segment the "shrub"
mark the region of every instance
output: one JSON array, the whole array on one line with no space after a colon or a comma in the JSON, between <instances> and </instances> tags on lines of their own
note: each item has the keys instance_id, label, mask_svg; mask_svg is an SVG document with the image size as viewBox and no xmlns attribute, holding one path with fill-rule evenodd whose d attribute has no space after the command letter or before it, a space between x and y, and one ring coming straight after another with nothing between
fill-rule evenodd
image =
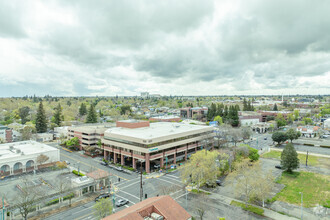
<instances>
[{"instance_id":1,"label":"shrub","mask_svg":"<svg viewBox=\"0 0 330 220\"><path fill-rule=\"evenodd\" d=\"M325 148L330 148L330 146L322 145L319 146Z\"/></svg>"},{"instance_id":2,"label":"shrub","mask_svg":"<svg viewBox=\"0 0 330 220\"><path fill-rule=\"evenodd\" d=\"M144 170L143 175L147 175L147 172L145 171Z\"/></svg>"},{"instance_id":3,"label":"shrub","mask_svg":"<svg viewBox=\"0 0 330 220\"><path fill-rule=\"evenodd\" d=\"M46 203L46 206L49 206L55 204L59 202L59 201L58 197L57 199L54 199Z\"/></svg>"},{"instance_id":4,"label":"shrub","mask_svg":"<svg viewBox=\"0 0 330 220\"><path fill-rule=\"evenodd\" d=\"M251 147L249 147L249 159L252 161L257 161L259 158L258 150Z\"/></svg>"},{"instance_id":5,"label":"shrub","mask_svg":"<svg viewBox=\"0 0 330 220\"><path fill-rule=\"evenodd\" d=\"M70 199L74 197L74 193L71 193L63 197L63 201L64 200Z\"/></svg>"},{"instance_id":6,"label":"shrub","mask_svg":"<svg viewBox=\"0 0 330 220\"><path fill-rule=\"evenodd\" d=\"M77 170L73 170L72 173L79 176L86 176L80 172L79 171L79 175Z\"/></svg>"},{"instance_id":7,"label":"shrub","mask_svg":"<svg viewBox=\"0 0 330 220\"><path fill-rule=\"evenodd\" d=\"M250 205L245 205L247 204L242 203L232 200L230 204L230 205L234 205L235 206L240 207L244 210L252 212L259 215L263 216L264 210L261 208Z\"/></svg>"}]
</instances>

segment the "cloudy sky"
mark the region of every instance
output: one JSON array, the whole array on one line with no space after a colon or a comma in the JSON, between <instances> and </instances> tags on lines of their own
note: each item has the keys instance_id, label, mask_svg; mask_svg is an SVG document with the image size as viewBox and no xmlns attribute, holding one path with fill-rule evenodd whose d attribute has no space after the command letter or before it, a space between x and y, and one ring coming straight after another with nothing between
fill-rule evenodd
<instances>
[{"instance_id":1,"label":"cloudy sky","mask_svg":"<svg viewBox=\"0 0 330 220\"><path fill-rule=\"evenodd\" d=\"M12 96L37 95L75 96L98 95L112 96L117 95L138 95L142 92L146 91L163 95L219 95L242 94L330 94L330 1L324 0L312 1L290 0L264 1L244 0L240 1L176 0L136 0L72 1L68 0L56 1L30 1L0 0L0 97Z\"/></svg>"}]
</instances>

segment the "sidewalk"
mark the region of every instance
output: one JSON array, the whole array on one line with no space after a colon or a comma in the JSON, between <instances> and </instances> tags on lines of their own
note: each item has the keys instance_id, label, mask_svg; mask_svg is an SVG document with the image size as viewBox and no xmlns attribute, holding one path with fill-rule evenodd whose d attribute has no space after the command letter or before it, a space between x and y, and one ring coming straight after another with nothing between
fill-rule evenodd
<instances>
[{"instance_id":1,"label":"sidewalk","mask_svg":"<svg viewBox=\"0 0 330 220\"><path fill-rule=\"evenodd\" d=\"M283 215L279 213L266 208L261 207L254 205L255 206L263 209L264 211L264 216L272 219L279 220L297 220L297 218L291 217L284 215ZM232 200L243 203L245 202L236 199L225 196L218 194L209 192L211 193L210 198L217 199L215 200L220 200L225 203L229 205L231 205L230 204ZM208 191L203 190L203 191L208 192Z\"/></svg>"},{"instance_id":2,"label":"sidewalk","mask_svg":"<svg viewBox=\"0 0 330 220\"><path fill-rule=\"evenodd\" d=\"M330 158L330 155L319 154L315 153L308 153L308 155L310 155L320 157ZM275 148L270 148L270 150L277 151L283 151L283 149ZM307 154L306 152L298 151L297 152L298 154L302 154L306 155Z\"/></svg>"}]
</instances>

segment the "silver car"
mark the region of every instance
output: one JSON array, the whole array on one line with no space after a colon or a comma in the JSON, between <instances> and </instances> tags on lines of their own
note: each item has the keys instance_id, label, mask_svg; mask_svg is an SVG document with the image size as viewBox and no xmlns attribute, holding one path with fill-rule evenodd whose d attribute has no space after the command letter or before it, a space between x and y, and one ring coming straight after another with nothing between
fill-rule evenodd
<instances>
[{"instance_id":1,"label":"silver car","mask_svg":"<svg viewBox=\"0 0 330 220\"><path fill-rule=\"evenodd\" d=\"M125 199L121 199L117 200L115 204L117 208L118 207L125 205L129 203L129 201Z\"/></svg>"}]
</instances>

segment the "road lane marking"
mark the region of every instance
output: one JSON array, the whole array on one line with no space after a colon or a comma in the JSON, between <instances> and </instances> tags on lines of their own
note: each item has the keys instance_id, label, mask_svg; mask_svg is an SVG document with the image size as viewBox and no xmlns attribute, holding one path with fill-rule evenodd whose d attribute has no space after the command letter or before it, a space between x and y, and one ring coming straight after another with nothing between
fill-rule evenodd
<instances>
[{"instance_id":1,"label":"road lane marking","mask_svg":"<svg viewBox=\"0 0 330 220\"><path fill-rule=\"evenodd\" d=\"M159 178L157 179L171 184L174 185L181 187L184 185L179 185L174 183L167 180L166 180Z\"/></svg>"},{"instance_id":2,"label":"road lane marking","mask_svg":"<svg viewBox=\"0 0 330 220\"><path fill-rule=\"evenodd\" d=\"M162 177L167 178L172 181L176 181L180 183L183 183L180 181L175 179L165 176Z\"/></svg>"},{"instance_id":3,"label":"road lane marking","mask_svg":"<svg viewBox=\"0 0 330 220\"><path fill-rule=\"evenodd\" d=\"M118 191L124 193L137 199L140 200L140 198L136 196L131 194L124 191Z\"/></svg>"},{"instance_id":4,"label":"road lane marking","mask_svg":"<svg viewBox=\"0 0 330 220\"><path fill-rule=\"evenodd\" d=\"M93 213L89 213L84 215L77 218L75 218L75 220L86 219L87 215L88 216L94 215L94 211Z\"/></svg>"},{"instance_id":5,"label":"road lane marking","mask_svg":"<svg viewBox=\"0 0 330 220\"><path fill-rule=\"evenodd\" d=\"M120 188L121 189L123 189L138 183L140 183L140 181L136 181L138 182L135 182ZM117 186L118 186L118 185L117 184Z\"/></svg>"},{"instance_id":6,"label":"road lane marking","mask_svg":"<svg viewBox=\"0 0 330 220\"><path fill-rule=\"evenodd\" d=\"M117 195L116 195L118 198L125 199L131 203L133 204L137 204L135 203L130 200L129 200L124 197Z\"/></svg>"},{"instance_id":7,"label":"road lane marking","mask_svg":"<svg viewBox=\"0 0 330 220\"><path fill-rule=\"evenodd\" d=\"M105 169L98 168L92 165L87 163L74 158L64 154L60 154L62 155L73 160L77 161L82 164L84 164L89 167L91 167L95 169L99 169L103 170ZM111 174L125 180L129 180L125 178L117 175L113 173Z\"/></svg>"},{"instance_id":8,"label":"road lane marking","mask_svg":"<svg viewBox=\"0 0 330 220\"><path fill-rule=\"evenodd\" d=\"M174 199L176 200L184 196L190 194L188 193L190 192L186 193L182 195L181 195Z\"/></svg>"},{"instance_id":9,"label":"road lane marking","mask_svg":"<svg viewBox=\"0 0 330 220\"><path fill-rule=\"evenodd\" d=\"M171 196L179 192L184 191L182 190L178 190L178 191L171 193L170 192L170 196Z\"/></svg>"},{"instance_id":10,"label":"road lane marking","mask_svg":"<svg viewBox=\"0 0 330 220\"><path fill-rule=\"evenodd\" d=\"M165 176L168 176L180 179L181 178L173 175L168 174Z\"/></svg>"},{"instance_id":11,"label":"road lane marking","mask_svg":"<svg viewBox=\"0 0 330 220\"><path fill-rule=\"evenodd\" d=\"M131 179L121 183L117 184L114 185L119 186L121 186L119 185L125 184L130 181L133 180L137 180L141 178L139 177L137 178ZM117 181L117 183L118 183L118 182Z\"/></svg>"}]
</instances>

